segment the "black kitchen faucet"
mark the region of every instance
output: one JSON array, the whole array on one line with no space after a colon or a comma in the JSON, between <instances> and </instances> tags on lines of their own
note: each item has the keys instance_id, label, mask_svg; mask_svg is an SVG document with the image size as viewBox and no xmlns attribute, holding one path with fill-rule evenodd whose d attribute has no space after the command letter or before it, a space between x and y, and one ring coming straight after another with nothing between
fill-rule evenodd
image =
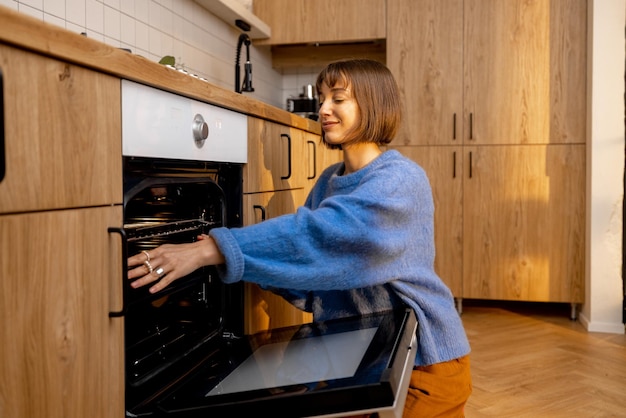
<instances>
[{"instance_id":1,"label":"black kitchen faucet","mask_svg":"<svg viewBox=\"0 0 626 418\"><path fill-rule=\"evenodd\" d=\"M242 33L239 37L237 47L235 69L235 92L240 93L243 91L248 92L253 92L254 90L252 83L252 72L250 58L250 45L251 41L249 37L246 33ZM240 66L239 62L240 58L241 48L244 43L246 47L246 61L244 65L245 74L244 75L243 85L240 84Z\"/></svg>"}]
</instances>

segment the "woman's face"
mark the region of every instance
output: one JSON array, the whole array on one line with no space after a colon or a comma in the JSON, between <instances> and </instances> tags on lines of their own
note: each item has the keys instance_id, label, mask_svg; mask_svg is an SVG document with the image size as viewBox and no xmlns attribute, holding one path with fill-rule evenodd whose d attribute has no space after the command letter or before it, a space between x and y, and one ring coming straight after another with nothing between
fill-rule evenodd
<instances>
[{"instance_id":1,"label":"woman's face","mask_svg":"<svg viewBox=\"0 0 626 418\"><path fill-rule=\"evenodd\" d=\"M319 118L324 134L325 141L330 144L339 145L345 142L347 133L356 128L358 122L360 117L360 111L358 105L351 92L349 86L344 86L342 81L338 81L334 86L330 87L325 83L323 83L320 90L319 99L320 106L319 113Z\"/></svg>"}]
</instances>

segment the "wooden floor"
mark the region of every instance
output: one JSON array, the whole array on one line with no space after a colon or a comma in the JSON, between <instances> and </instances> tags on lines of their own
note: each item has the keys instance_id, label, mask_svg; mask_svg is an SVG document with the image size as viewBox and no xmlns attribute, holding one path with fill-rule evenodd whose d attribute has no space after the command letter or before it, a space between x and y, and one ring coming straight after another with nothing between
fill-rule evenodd
<instances>
[{"instance_id":1,"label":"wooden floor","mask_svg":"<svg viewBox=\"0 0 626 418\"><path fill-rule=\"evenodd\" d=\"M557 418L626 417L626 336L618 334L588 333L579 322L569 320L570 312L569 305L551 304L498 303L475 301L463 301L462 317L472 348L471 359L473 386L473 392L466 407L466 418L495 417L535 418L542 417Z\"/></svg>"}]
</instances>

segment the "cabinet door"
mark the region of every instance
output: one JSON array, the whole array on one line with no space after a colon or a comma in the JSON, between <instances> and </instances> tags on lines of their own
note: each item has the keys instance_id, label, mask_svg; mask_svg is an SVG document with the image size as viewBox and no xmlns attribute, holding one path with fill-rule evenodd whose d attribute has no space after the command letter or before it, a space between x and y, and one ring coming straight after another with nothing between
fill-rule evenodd
<instances>
[{"instance_id":1,"label":"cabinet door","mask_svg":"<svg viewBox=\"0 0 626 418\"><path fill-rule=\"evenodd\" d=\"M464 71L465 140L478 144L518 144L583 143L585 139L586 73L586 1L582 0L506 0L465 0Z\"/></svg>"},{"instance_id":2,"label":"cabinet door","mask_svg":"<svg viewBox=\"0 0 626 418\"><path fill-rule=\"evenodd\" d=\"M384 39L386 34L385 7L385 0L255 0L253 3L254 13L271 27L271 37L268 41L256 40L255 44L272 44L327 43L350 42L379 39Z\"/></svg>"},{"instance_id":3,"label":"cabinet door","mask_svg":"<svg viewBox=\"0 0 626 418\"><path fill-rule=\"evenodd\" d=\"M308 194L321 175L323 171L331 165L338 162L343 161L343 154L341 150L332 150L326 147L323 143L320 136L309 132L305 133L307 149L307 154L309 171L307 177L307 185L305 188L306 196Z\"/></svg>"},{"instance_id":4,"label":"cabinet door","mask_svg":"<svg viewBox=\"0 0 626 418\"><path fill-rule=\"evenodd\" d=\"M0 319L0 416L19 418L39 417L54 418L101 418L122 417L124 412L123 319L108 317L109 312L120 309L122 301L121 241L119 237L108 233L106 228L123 225L121 205L87 209L54 211L0 216L0 278Z\"/></svg>"},{"instance_id":5,"label":"cabinet door","mask_svg":"<svg viewBox=\"0 0 626 418\"><path fill-rule=\"evenodd\" d=\"M463 196L464 219L463 226L464 245L463 250L463 297L469 298L582 303L584 298L585 202L585 165L585 145L535 145L531 146L508 146L466 147L466 165Z\"/></svg>"},{"instance_id":6,"label":"cabinet door","mask_svg":"<svg viewBox=\"0 0 626 418\"><path fill-rule=\"evenodd\" d=\"M307 161L305 147L305 138L302 131L275 123L251 117L248 120L248 163L244 168L244 193L250 193L303 188L306 182L307 165L302 162Z\"/></svg>"},{"instance_id":7,"label":"cabinet door","mask_svg":"<svg viewBox=\"0 0 626 418\"><path fill-rule=\"evenodd\" d=\"M462 274L463 256L463 233L462 229L463 221L462 188L463 173L462 147L426 146L393 147L419 164L426 172L430 181L431 185L435 209L435 244L436 250L435 271L448 286L455 297L463 297L463 278Z\"/></svg>"},{"instance_id":8,"label":"cabinet door","mask_svg":"<svg viewBox=\"0 0 626 418\"><path fill-rule=\"evenodd\" d=\"M302 311L287 303L283 298L272 293L261 289L257 284L245 283L244 304L245 308L244 321L244 332L249 334L263 330L306 323L311 321L312 315ZM304 189L251 194L244 196L244 225L251 225L284 214L294 212L304 199ZM259 237L259 243L263 238Z\"/></svg>"},{"instance_id":9,"label":"cabinet door","mask_svg":"<svg viewBox=\"0 0 626 418\"><path fill-rule=\"evenodd\" d=\"M0 182L0 213L92 206L122 202L122 185L120 83L119 79L0 44L0 70L3 82L6 175Z\"/></svg>"},{"instance_id":10,"label":"cabinet door","mask_svg":"<svg viewBox=\"0 0 626 418\"><path fill-rule=\"evenodd\" d=\"M451 145L462 143L463 133L463 72L463 0L388 0L387 64L397 80L404 108L403 126L394 141L394 145L404 145L415 144L428 145L432 144Z\"/></svg>"}]
</instances>

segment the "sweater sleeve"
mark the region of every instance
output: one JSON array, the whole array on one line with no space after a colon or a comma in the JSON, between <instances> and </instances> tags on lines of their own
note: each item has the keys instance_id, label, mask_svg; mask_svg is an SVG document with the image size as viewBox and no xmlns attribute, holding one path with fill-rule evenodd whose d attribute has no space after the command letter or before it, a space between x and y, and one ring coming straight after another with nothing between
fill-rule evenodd
<instances>
[{"instance_id":1,"label":"sweater sleeve","mask_svg":"<svg viewBox=\"0 0 626 418\"><path fill-rule=\"evenodd\" d=\"M243 280L269 287L297 290L341 290L380 285L403 275L403 269L410 270L415 268L414 262L424 263L431 269L434 258L433 237L433 210L430 186L423 170L408 160L380 157L364 169L344 176L330 175L325 183L315 188L307 201L310 207L300 207L296 213L267 220L258 224L236 229L219 228L211 231L227 262L219 269L223 281L229 283Z\"/></svg>"}]
</instances>

